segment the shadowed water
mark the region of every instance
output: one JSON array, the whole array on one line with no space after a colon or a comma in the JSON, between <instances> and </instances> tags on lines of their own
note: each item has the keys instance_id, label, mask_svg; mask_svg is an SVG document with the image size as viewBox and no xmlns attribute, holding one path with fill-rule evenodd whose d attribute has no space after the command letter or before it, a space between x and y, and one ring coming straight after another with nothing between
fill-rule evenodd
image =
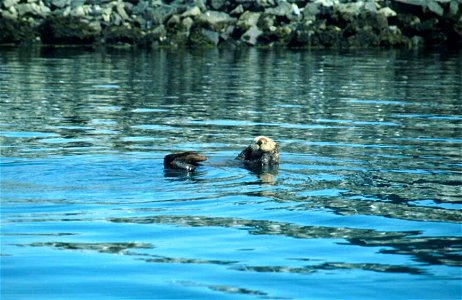
<instances>
[{"instance_id":1,"label":"shadowed water","mask_svg":"<svg viewBox=\"0 0 462 300\"><path fill-rule=\"evenodd\" d=\"M1 49L0 53L1 149L1 299L332 299L461 299L462 270L462 133L462 53L389 51L351 52L317 52L244 49L228 50L89 51L80 49ZM247 169L233 159L257 135L269 135L279 143L281 165L268 169ZM167 153L186 150L198 151L210 158L193 173L164 170L162 160Z\"/></svg>"}]
</instances>

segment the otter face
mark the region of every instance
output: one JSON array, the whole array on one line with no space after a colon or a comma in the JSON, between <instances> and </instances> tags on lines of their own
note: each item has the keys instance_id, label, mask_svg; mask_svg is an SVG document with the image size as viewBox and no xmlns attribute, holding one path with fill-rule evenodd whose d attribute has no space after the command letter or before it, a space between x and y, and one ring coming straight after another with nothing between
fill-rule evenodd
<instances>
[{"instance_id":1,"label":"otter face","mask_svg":"<svg viewBox=\"0 0 462 300\"><path fill-rule=\"evenodd\" d=\"M263 136L259 136L255 138L253 142L250 146L253 151L257 151L259 150L263 152L270 152L275 150L276 148L276 143L271 139L267 137Z\"/></svg>"},{"instance_id":2,"label":"otter face","mask_svg":"<svg viewBox=\"0 0 462 300\"><path fill-rule=\"evenodd\" d=\"M246 164L262 165L274 165L279 163L279 159L278 146L276 142L269 138L264 136L258 136L253 140L251 144L244 149L235 159L243 160Z\"/></svg>"}]
</instances>

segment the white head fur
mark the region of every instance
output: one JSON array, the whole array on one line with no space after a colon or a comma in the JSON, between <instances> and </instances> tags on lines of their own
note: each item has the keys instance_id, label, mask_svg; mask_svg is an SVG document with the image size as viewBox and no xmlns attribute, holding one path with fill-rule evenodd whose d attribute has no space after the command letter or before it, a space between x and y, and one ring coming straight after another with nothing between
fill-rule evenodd
<instances>
[{"instance_id":1,"label":"white head fur","mask_svg":"<svg viewBox=\"0 0 462 300\"><path fill-rule=\"evenodd\" d=\"M250 146L252 150L257 151L259 150L264 152L268 152L273 151L276 147L276 143L271 139L267 137L263 136L257 136L253 141L253 142Z\"/></svg>"}]
</instances>

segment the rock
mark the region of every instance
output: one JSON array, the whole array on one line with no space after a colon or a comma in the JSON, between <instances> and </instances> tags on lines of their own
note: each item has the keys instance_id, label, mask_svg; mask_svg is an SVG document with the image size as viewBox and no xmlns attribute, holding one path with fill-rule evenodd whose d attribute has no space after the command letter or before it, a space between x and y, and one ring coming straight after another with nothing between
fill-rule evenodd
<instances>
[{"instance_id":1,"label":"rock","mask_svg":"<svg viewBox=\"0 0 462 300\"><path fill-rule=\"evenodd\" d=\"M150 32L150 34L154 40L156 40L160 42L164 42L167 38L167 31L164 25L160 25L158 26Z\"/></svg>"},{"instance_id":2,"label":"rock","mask_svg":"<svg viewBox=\"0 0 462 300\"><path fill-rule=\"evenodd\" d=\"M230 13L230 15L240 15L244 12L244 8L243 8L242 4L239 4L238 6L233 9Z\"/></svg>"},{"instance_id":3,"label":"rock","mask_svg":"<svg viewBox=\"0 0 462 300\"><path fill-rule=\"evenodd\" d=\"M390 26L389 25L388 30L384 30L380 35L380 46L392 47L395 46L410 46L413 42L403 35L397 26Z\"/></svg>"},{"instance_id":4,"label":"rock","mask_svg":"<svg viewBox=\"0 0 462 300\"><path fill-rule=\"evenodd\" d=\"M41 2L38 3L40 4L32 3L27 3L19 4L15 6L17 10L19 16L30 15L34 15L43 18L50 14L51 12L52 11Z\"/></svg>"},{"instance_id":5,"label":"rock","mask_svg":"<svg viewBox=\"0 0 462 300\"><path fill-rule=\"evenodd\" d=\"M342 31L339 27L331 25L327 25L324 29L318 30L316 32L317 42L318 40L319 44L325 47L329 47L338 46L340 41L342 37Z\"/></svg>"},{"instance_id":6,"label":"rock","mask_svg":"<svg viewBox=\"0 0 462 300\"><path fill-rule=\"evenodd\" d=\"M225 0L210 0L210 5L213 10L218 10L222 9L226 2Z\"/></svg>"},{"instance_id":7,"label":"rock","mask_svg":"<svg viewBox=\"0 0 462 300\"><path fill-rule=\"evenodd\" d=\"M234 25L229 25L222 33L221 31L220 37L222 40L227 41L230 39L234 31L235 27Z\"/></svg>"},{"instance_id":8,"label":"rock","mask_svg":"<svg viewBox=\"0 0 462 300\"><path fill-rule=\"evenodd\" d=\"M51 0L51 1L49 0L50 4L54 6L55 7L59 8L63 8L67 6L71 5L71 1L73 0Z\"/></svg>"},{"instance_id":9,"label":"rock","mask_svg":"<svg viewBox=\"0 0 462 300\"><path fill-rule=\"evenodd\" d=\"M332 6L337 5L339 4L339 0L315 0L314 3L318 4L325 7L334 7Z\"/></svg>"},{"instance_id":10,"label":"rock","mask_svg":"<svg viewBox=\"0 0 462 300\"><path fill-rule=\"evenodd\" d=\"M364 4L363 2L355 2L351 3L341 3L335 6L334 7L334 12L338 13L344 20L351 21L355 19L363 10Z\"/></svg>"},{"instance_id":11,"label":"rock","mask_svg":"<svg viewBox=\"0 0 462 300\"><path fill-rule=\"evenodd\" d=\"M202 33L205 38L211 43L215 45L217 45L219 41L219 34L217 32L205 29L202 29Z\"/></svg>"},{"instance_id":12,"label":"rock","mask_svg":"<svg viewBox=\"0 0 462 300\"><path fill-rule=\"evenodd\" d=\"M161 6L153 8L154 7L150 7L147 9L148 13L147 20L151 19L152 20L157 24L164 24L166 20L168 20L171 16L177 12L177 8L169 5L161 5Z\"/></svg>"},{"instance_id":13,"label":"rock","mask_svg":"<svg viewBox=\"0 0 462 300\"><path fill-rule=\"evenodd\" d=\"M442 5L438 4L435 0L427 0L427 6L429 10L433 12L439 16L443 16L444 10L441 6Z\"/></svg>"},{"instance_id":14,"label":"rock","mask_svg":"<svg viewBox=\"0 0 462 300\"><path fill-rule=\"evenodd\" d=\"M386 8L381 8L377 13L382 15L386 17L386 18L390 17L394 17L398 14L395 11L388 7L384 7Z\"/></svg>"},{"instance_id":15,"label":"rock","mask_svg":"<svg viewBox=\"0 0 462 300\"><path fill-rule=\"evenodd\" d=\"M227 28L228 26L236 23L237 19L229 16L227 13L215 11L209 11L207 12L202 14L197 17L198 22L205 26L207 28L212 30L213 31L220 32Z\"/></svg>"},{"instance_id":16,"label":"rock","mask_svg":"<svg viewBox=\"0 0 462 300\"><path fill-rule=\"evenodd\" d=\"M186 17L195 17L201 14L201 11L199 7L195 6L187 10L183 13L182 12L181 17L185 18Z\"/></svg>"},{"instance_id":17,"label":"rock","mask_svg":"<svg viewBox=\"0 0 462 300\"><path fill-rule=\"evenodd\" d=\"M187 17L182 20L182 26L183 26L185 30L189 32L194 22L192 18L188 17Z\"/></svg>"},{"instance_id":18,"label":"rock","mask_svg":"<svg viewBox=\"0 0 462 300\"><path fill-rule=\"evenodd\" d=\"M150 4L146 1L140 1L133 7L132 12L134 14L139 15L144 14L149 5Z\"/></svg>"},{"instance_id":19,"label":"rock","mask_svg":"<svg viewBox=\"0 0 462 300\"><path fill-rule=\"evenodd\" d=\"M449 10L449 15L452 16L456 16L459 11L459 5L460 1L456 0L452 0L450 3Z\"/></svg>"},{"instance_id":20,"label":"rock","mask_svg":"<svg viewBox=\"0 0 462 300\"><path fill-rule=\"evenodd\" d=\"M180 30L181 20L179 15L173 15L166 23L167 27L172 29L174 28L178 30Z\"/></svg>"},{"instance_id":21,"label":"rock","mask_svg":"<svg viewBox=\"0 0 462 300\"><path fill-rule=\"evenodd\" d=\"M76 9L76 8L85 4L86 0L72 0L71 3L71 9Z\"/></svg>"},{"instance_id":22,"label":"rock","mask_svg":"<svg viewBox=\"0 0 462 300\"><path fill-rule=\"evenodd\" d=\"M304 8L302 11L302 13L305 19L308 20L316 20L317 16L320 12L320 8L319 10L320 5L316 3L308 3Z\"/></svg>"},{"instance_id":23,"label":"rock","mask_svg":"<svg viewBox=\"0 0 462 300\"><path fill-rule=\"evenodd\" d=\"M130 28L126 26L108 26L104 31L104 39L105 43L112 44L126 44L135 45L141 43L143 35L140 29L135 27Z\"/></svg>"},{"instance_id":24,"label":"rock","mask_svg":"<svg viewBox=\"0 0 462 300\"><path fill-rule=\"evenodd\" d=\"M46 44L90 44L94 43L99 35L99 32L94 27L82 22L80 18L72 17L52 17L46 19L39 29L42 42Z\"/></svg>"},{"instance_id":25,"label":"rock","mask_svg":"<svg viewBox=\"0 0 462 300\"><path fill-rule=\"evenodd\" d=\"M252 26L256 25L261 15L261 13L257 12L253 12L247 11L242 14L237 22L236 27L244 31L248 30Z\"/></svg>"},{"instance_id":26,"label":"rock","mask_svg":"<svg viewBox=\"0 0 462 300\"><path fill-rule=\"evenodd\" d=\"M0 14L3 18L10 19L17 19L18 15L18 13L14 6L12 6L7 10L0 10Z\"/></svg>"},{"instance_id":27,"label":"rock","mask_svg":"<svg viewBox=\"0 0 462 300\"><path fill-rule=\"evenodd\" d=\"M122 23L122 18L117 12L113 11L112 10L111 17L111 23L110 25L120 26Z\"/></svg>"},{"instance_id":28,"label":"rock","mask_svg":"<svg viewBox=\"0 0 462 300\"><path fill-rule=\"evenodd\" d=\"M376 13L378 8L380 8L380 6L375 2L365 2L364 6L364 10L367 12L374 13Z\"/></svg>"},{"instance_id":29,"label":"rock","mask_svg":"<svg viewBox=\"0 0 462 300\"><path fill-rule=\"evenodd\" d=\"M277 7L273 7L265 9L265 14L278 16L281 17L285 17L290 20L297 20L301 13L300 10L297 5L293 3L291 4L287 2L280 2Z\"/></svg>"},{"instance_id":30,"label":"rock","mask_svg":"<svg viewBox=\"0 0 462 300\"><path fill-rule=\"evenodd\" d=\"M261 36L263 32L255 25L252 25L241 37L241 41L242 41L250 45L256 45L257 43L257 38Z\"/></svg>"},{"instance_id":31,"label":"rock","mask_svg":"<svg viewBox=\"0 0 462 300\"><path fill-rule=\"evenodd\" d=\"M5 8L9 8L19 3L21 1L19 0L3 0L3 5Z\"/></svg>"},{"instance_id":32,"label":"rock","mask_svg":"<svg viewBox=\"0 0 462 300\"><path fill-rule=\"evenodd\" d=\"M269 7L271 7L275 6L276 2L273 0L256 0L257 7L260 8L264 8L262 9Z\"/></svg>"},{"instance_id":33,"label":"rock","mask_svg":"<svg viewBox=\"0 0 462 300\"><path fill-rule=\"evenodd\" d=\"M103 21L107 23L109 23L111 18L112 11L112 7L106 7L102 8L102 13L101 11Z\"/></svg>"},{"instance_id":34,"label":"rock","mask_svg":"<svg viewBox=\"0 0 462 300\"><path fill-rule=\"evenodd\" d=\"M128 15L125 10L124 3L120 2L116 4L116 10L117 12L123 20L128 20L130 19Z\"/></svg>"},{"instance_id":35,"label":"rock","mask_svg":"<svg viewBox=\"0 0 462 300\"><path fill-rule=\"evenodd\" d=\"M219 35L217 32L209 30L204 28L199 27L195 27L192 31L190 35L190 43L195 46L205 47L210 46L215 46L218 44L219 40Z\"/></svg>"},{"instance_id":36,"label":"rock","mask_svg":"<svg viewBox=\"0 0 462 300\"><path fill-rule=\"evenodd\" d=\"M74 17L78 17L82 18L89 14L91 11L91 7L88 5L81 5L83 6L79 6L74 9L73 8L70 12L70 15Z\"/></svg>"},{"instance_id":37,"label":"rock","mask_svg":"<svg viewBox=\"0 0 462 300\"><path fill-rule=\"evenodd\" d=\"M0 43L22 43L26 42L28 43L33 41L38 34L37 30L29 25L27 21L15 19L0 18Z\"/></svg>"}]
</instances>

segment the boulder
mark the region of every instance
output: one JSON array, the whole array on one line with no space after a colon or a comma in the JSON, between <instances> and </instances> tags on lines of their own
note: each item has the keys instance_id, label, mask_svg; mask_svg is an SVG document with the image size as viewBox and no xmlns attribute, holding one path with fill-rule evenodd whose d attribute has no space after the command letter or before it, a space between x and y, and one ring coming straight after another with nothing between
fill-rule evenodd
<instances>
[{"instance_id":1,"label":"boulder","mask_svg":"<svg viewBox=\"0 0 462 300\"><path fill-rule=\"evenodd\" d=\"M207 29L199 27L195 27L191 32L190 37L190 44L195 46L206 47L215 46L218 44L219 40L219 35L217 32Z\"/></svg>"},{"instance_id":2,"label":"boulder","mask_svg":"<svg viewBox=\"0 0 462 300\"><path fill-rule=\"evenodd\" d=\"M51 5L57 8L63 8L71 5L72 0L49 0L44 2L47 3L45 4Z\"/></svg>"},{"instance_id":3,"label":"boulder","mask_svg":"<svg viewBox=\"0 0 462 300\"><path fill-rule=\"evenodd\" d=\"M236 23L237 19L228 15L227 13L215 11L209 11L202 14L197 17L197 21L204 27L211 30L216 32L220 32L224 31L227 27Z\"/></svg>"},{"instance_id":4,"label":"boulder","mask_svg":"<svg viewBox=\"0 0 462 300\"><path fill-rule=\"evenodd\" d=\"M39 28L39 30L42 42L46 44L90 44L94 43L99 35L99 32L94 27L84 22L80 18L72 17L48 17Z\"/></svg>"},{"instance_id":5,"label":"boulder","mask_svg":"<svg viewBox=\"0 0 462 300\"><path fill-rule=\"evenodd\" d=\"M297 5L293 3L291 4L287 2L280 2L278 6L265 9L265 14L272 15L280 17L284 17L288 19L289 20L298 20L301 15L300 9L299 9Z\"/></svg>"},{"instance_id":6,"label":"boulder","mask_svg":"<svg viewBox=\"0 0 462 300\"><path fill-rule=\"evenodd\" d=\"M3 0L3 5L5 8L9 8L12 7L20 2L20 0Z\"/></svg>"},{"instance_id":7,"label":"boulder","mask_svg":"<svg viewBox=\"0 0 462 300\"><path fill-rule=\"evenodd\" d=\"M199 7L198 6L194 6L188 9L180 15L184 18L187 17L195 17L201 14L201 11Z\"/></svg>"},{"instance_id":8,"label":"boulder","mask_svg":"<svg viewBox=\"0 0 462 300\"><path fill-rule=\"evenodd\" d=\"M241 41L242 41L252 46L257 44L257 38L261 36L263 32L255 25L252 25L241 37Z\"/></svg>"},{"instance_id":9,"label":"boulder","mask_svg":"<svg viewBox=\"0 0 462 300\"><path fill-rule=\"evenodd\" d=\"M257 12L253 12L247 11L242 14L237 22L236 27L244 31L245 31L256 25L261 15L261 13Z\"/></svg>"},{"instance_id":10,"label":"boulder","mask_svg":"<svg viewBox=\"0 0 462 300\"><path fill-rule=\"evenodd\" d=\"M0 43L15 43L32 42L38 34L37 30L31 27L29 23L23 20L14 19L0 18Z\"/></svg>"}]
</instances>

